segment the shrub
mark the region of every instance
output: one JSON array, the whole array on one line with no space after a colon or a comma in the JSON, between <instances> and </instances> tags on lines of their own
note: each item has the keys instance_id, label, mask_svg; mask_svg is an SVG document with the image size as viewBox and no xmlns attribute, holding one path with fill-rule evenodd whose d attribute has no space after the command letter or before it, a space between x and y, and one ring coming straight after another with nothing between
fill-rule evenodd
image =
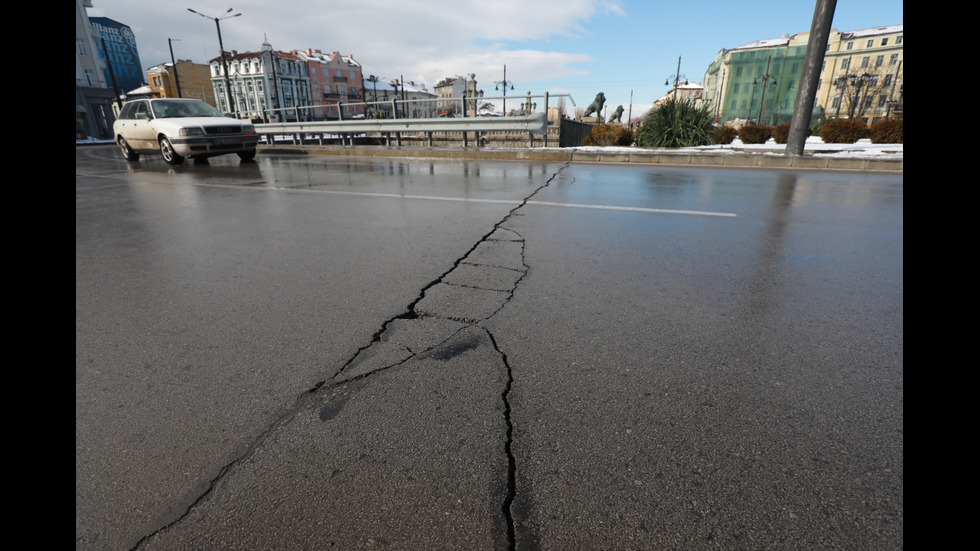
<instances>
[{"instance_id":1,"label":"shrub","mask_svg":"<svg viewBox=\"0 0 980 551\"><path fill-rule=\"evenodd\" d=\"M870 138L873 143L903 143L903 119L886 119L873 124L869 127Z\"/></svg>"},{"instance_id":2,"label":"shrub","mask_svg":"<svg viewBox=\"0 0 980 551\"><path fill-rule=\"evenodd\" d=\"M713 133L714 143L719 144L730 144L738 135L738 131L730 126L723 125L715 127Z\"/></svg>"},{"instance_id":3,"label":"shrub","mask_svg":"<svg viewBox=\"0 0 980 551\"><path fill-rule=\"evenodd\" d=\"M669 99L663 105L647 114L642 125L636 134L636 144L641 147L693 147L714 144L713 119L711 108L707 103L697 106L687 101Z\"/></svg>"},{"instance_id":4,"label":"shrub","mask_svg":"<svg viewBox=\"0 0 980 551\"><path fill-rule=\"evenodd\" d=\"M626 128L618 124L601 124L592 128L591 132L585 139L584 144L588 146L628 146L632 144L633 140L633 132Z\"/></svg>"},{"instance_id":5,"label":"shrub","mask_svg":"<svg viewBox=\"0 0 980 551\"><path fill-rule=\"evenodd\" d=\"M842 119L828 121L823 125L820 131L820 136L825 143L854 143L869 136L869 130L867 124L860 120Z\"/></svg>"},{"instance_id":6,"label":"shrub","mask_svg":"<svg viewBox=\"0 0 980 551\"><path fill-rule=\"evenodd\" d=\"M791 123L785 123L773 127L772 132L772 137L776 143L781 144L787 144L789 132Z\"/></svg>"},{"instance_id":7,"label":"shrub","mask_svg":"<svg viewBox=\"0 0 980 551\"><path fill-rule=\"evenodd\" d=\"M747 124L740 129L738 133L740 140L745 144L764 144L772 135L772 127L766 125L752 124Z\"/></svg>"}]
</instances>

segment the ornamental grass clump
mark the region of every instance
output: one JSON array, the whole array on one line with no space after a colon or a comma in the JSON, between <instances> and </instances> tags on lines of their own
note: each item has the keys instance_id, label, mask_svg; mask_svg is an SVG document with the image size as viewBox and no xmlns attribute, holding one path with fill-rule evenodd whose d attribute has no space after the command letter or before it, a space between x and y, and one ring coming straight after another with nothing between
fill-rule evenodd
<instances>
[{"instance_id":1,"label":"ornamental grass clump","mask_svg":"<svg viewBox=\"0 0 980 551\"><path fill-rule=\"evenodd\" d=\"M651 147L668 148L691 147L710 145L714 143L714 129L712 111L707 103L697 106L688 101L669 99L661 106L648 114L636 135L636 145L640 147Z\"/></svg>"}]
</instances>

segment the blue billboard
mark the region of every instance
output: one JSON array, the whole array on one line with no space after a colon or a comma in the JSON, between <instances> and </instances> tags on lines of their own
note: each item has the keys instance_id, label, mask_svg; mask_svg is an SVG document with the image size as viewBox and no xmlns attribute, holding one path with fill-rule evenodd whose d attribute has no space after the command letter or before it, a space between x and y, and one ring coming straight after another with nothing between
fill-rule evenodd
<instances>
[{"instance_id":1,"label":"blue billboard","mask_svg":"<svg viewBox=\"0 0 980 551\"><path fill-rule=\"evenodd\" d=\"M89 20L101 39L97 45L100 58L107 61L106 80L110 87L115 86L117 92L124 94L142 86L145 78L137 49L136 40L134 35L129 27L111 19L103 17L94 17ZM109 74L110 67L113 74Z\"/></svg>"}]
</instances>

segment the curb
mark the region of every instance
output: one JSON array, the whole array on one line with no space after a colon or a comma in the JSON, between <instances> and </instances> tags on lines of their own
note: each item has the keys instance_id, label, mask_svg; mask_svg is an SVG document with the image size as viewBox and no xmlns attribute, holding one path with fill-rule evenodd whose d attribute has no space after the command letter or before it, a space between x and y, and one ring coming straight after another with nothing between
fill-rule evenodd
<instances>
[{"instance_id":1,"label":"curb","mask_svg":"<svg viewBox=\"0 0 980 551\"><path fill-rule=\"evenodd\" d=\"M500 149L358 146L286 145L264 145L260 143L257 150L261 153L268 153L319 156L396 157L420 159L525 161L592 163L606 164L621 163L641 165L688 166L732 168L759 168L774 169L903 172L903 158L844 158L816 153L799 156L788 156L778 152L751 153L739 151L727 151L723 153L707 152L694 153L676 150L641 150L626 152L620 150L607 152L549 148Z\"/></svg>"}]
</instances>

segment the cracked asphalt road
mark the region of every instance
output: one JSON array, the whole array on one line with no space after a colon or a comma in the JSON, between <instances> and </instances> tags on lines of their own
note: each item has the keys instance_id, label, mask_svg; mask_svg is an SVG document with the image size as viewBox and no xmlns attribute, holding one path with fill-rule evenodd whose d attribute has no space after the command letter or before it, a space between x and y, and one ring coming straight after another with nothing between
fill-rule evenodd
<instances>
[{"instance_id":1,"label":"cracked asphalt road","mask_svg":"<svg viewBox=\"0 0 980 551\"><path fill-rule=\"evenodd\" d=\"M174 169L152 162L127 167L112 147L76 152L76 549L897 549L903 539L902 176L499 163L269 157L251 165L222 160Z\"/></svg>"}]
</instances>

